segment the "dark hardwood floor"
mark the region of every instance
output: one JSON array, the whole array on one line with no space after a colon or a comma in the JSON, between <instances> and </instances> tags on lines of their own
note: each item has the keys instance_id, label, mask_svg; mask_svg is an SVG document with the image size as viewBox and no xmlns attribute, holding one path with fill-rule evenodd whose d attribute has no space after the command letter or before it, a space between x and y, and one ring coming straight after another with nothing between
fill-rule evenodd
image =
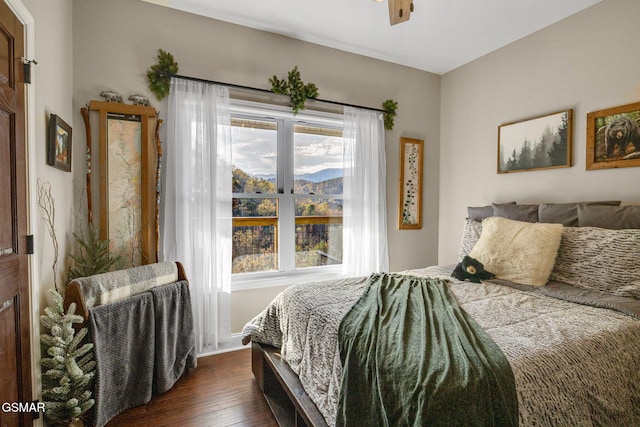
<instances>
[{"instance_id":1,"label":"dark hardwood floor","mask_svg":"<svg viewBox=\"0 0 640 427\"><path fill-rule=\"evenodd\" d=\"M251 353L248 349L199 358L197 368L180 379L172 389L163 395L156 396L146 405L130 409L110 421L106 427L127 426L207 426L278 427L251 371Z\"/></svg>"}]
</instances>

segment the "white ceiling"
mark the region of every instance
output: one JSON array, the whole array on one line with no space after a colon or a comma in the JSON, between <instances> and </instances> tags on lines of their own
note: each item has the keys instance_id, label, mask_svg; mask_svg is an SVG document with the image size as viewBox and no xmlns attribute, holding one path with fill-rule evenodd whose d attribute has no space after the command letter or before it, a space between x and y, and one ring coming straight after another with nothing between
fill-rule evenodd
<instances>
[{"instance_id":1,"label":"white ceiling","mask_svg":"<svg viewBox=\"0 0 640 427\"><path fill-rule=\"evenodd\" d=\"M391 27L389 23L387 2L377 3L371 0L142 0L185 11L314 43L400 64L439 74L445 73L599 2L598 0L414 0L415 10L408 21Z\"/></svg>"}]
</instances>

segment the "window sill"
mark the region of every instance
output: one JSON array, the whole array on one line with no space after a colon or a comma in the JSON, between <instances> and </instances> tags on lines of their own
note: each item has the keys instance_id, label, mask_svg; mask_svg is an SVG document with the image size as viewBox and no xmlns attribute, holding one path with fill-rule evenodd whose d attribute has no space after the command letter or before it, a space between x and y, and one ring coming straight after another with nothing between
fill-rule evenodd
<instances>
[{"instance_id":1,"label":"window sill","mask_svg":"<svg viewBox=\"0 0 640 427\"><path fill-rule=\"evenodd\" d=\"M235 277L232 277L232 292L237 291L264 288L280 286L288 286L308 282L321 281L344 278L346 277L343 273L341 268L328 271L296 272L279 272L260 274L248 274Z\"/></svg>"}]
</instances>

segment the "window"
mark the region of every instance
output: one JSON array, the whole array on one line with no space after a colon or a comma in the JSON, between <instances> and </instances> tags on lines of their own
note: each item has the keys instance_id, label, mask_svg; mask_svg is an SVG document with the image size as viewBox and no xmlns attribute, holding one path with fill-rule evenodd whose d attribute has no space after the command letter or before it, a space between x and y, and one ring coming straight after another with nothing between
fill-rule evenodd
<instances>
[{"instance_id":1,"label":"window","mask_svg":"<svg viewBox=\"0 0 640 427\"><path fill-rule=\"evenodd\" d=\"M237 276L262 276L275 273L325 272L342 264L342 223L343 201L342 192L343 158L342 122L338 116L301 114L294 116L288 112L270 107L259 108L242 104L232 108L231 130L233 174L233 224L232 273Z\"/></svg>"}]
</instances>

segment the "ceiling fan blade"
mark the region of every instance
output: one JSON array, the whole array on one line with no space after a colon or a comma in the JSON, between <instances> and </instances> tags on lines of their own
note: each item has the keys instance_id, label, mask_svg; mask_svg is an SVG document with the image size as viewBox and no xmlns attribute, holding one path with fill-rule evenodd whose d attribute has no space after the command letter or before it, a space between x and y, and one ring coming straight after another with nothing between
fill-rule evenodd
<instances>
[{"instance_id":1,"label":"ceiling fan blade","mask_svg":"<svg viewBox=\"0 0 640 427\"><path fill-rule=\"evenodd\" d=\"M411 12L413 11L413 7L412 0L388 0L389 10L390 24L395 25L409 20Z\"/></svg>"}]
</instances>

